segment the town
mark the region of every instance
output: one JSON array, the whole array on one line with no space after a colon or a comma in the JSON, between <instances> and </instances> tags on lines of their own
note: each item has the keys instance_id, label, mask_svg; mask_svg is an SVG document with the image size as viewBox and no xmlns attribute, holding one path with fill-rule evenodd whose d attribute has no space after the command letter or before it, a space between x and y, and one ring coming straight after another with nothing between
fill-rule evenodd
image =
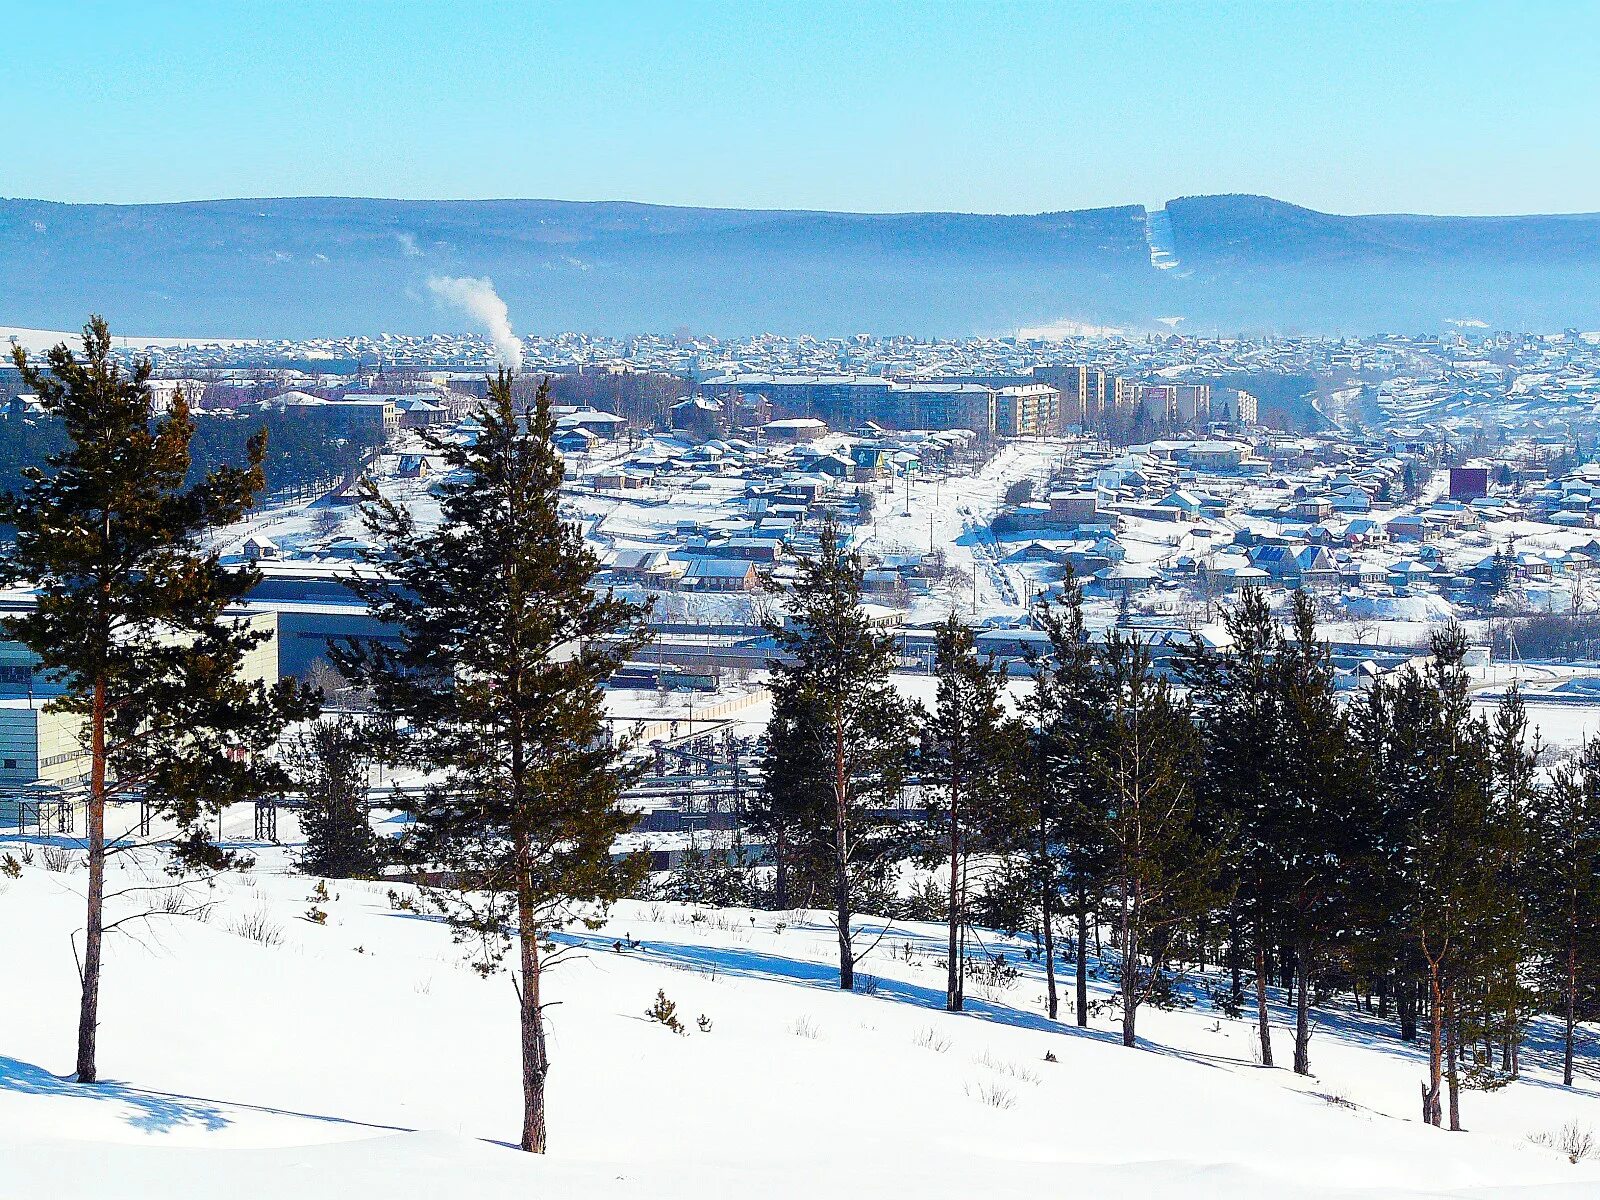
<instances>
[{"instance_id":1,"label":"town","mask_svg":"<svg viewBox=\"0 0 1600 1200\"><path fill-rule=\"evenodd\" d=\"M1576 0L1438 4L818 0L107 5L62 0L7 9L7 159L0 231L0 1200L819 1200L1034 1200L1057 1193L1136 1200L1568 1200L1600 1194L1600 216L1583 112L1594 110L1594 12Z\"/></svg>"}]
</instances>

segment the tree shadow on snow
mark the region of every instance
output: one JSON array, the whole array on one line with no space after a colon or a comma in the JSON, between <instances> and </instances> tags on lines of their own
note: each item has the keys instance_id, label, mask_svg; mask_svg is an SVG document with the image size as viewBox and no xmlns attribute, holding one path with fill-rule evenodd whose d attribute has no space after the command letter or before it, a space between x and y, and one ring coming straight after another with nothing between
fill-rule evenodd
<instances>
[{"instance_id":1,"label":"tree shadow on snow","mask_svg":"<svg viewBox=\"0 0 1600 1200\"><path fill-rule=\"evenodd\" d=\"M827 991L838 991L838 967L747 949L648 940L625 952L629 957L645 959L680 969L791 984ZM967 1017L1017 1028L1079 1037L1120 1045L1120 1035L1104 1030L1084 1029L1034 1013L968 995L963 1012ZM945 1012L945 990L875 975L871 997L941 1012ZM580 933L553 934L554 941L602 954L615 953L613 937ZM868 974L858 965L858 981Z\"/></svg>"},{"instance_id":2,"label":"tree shadow on snow","mask_svg":"<svg viewBox=\"0 0 1600 1200\"><path fill-rule=\"evenodd\" d=\"M162 1133L183 1126L197 1126L208 1131L220 1130L231 1123L221 1110L210 1103L190 1098L143 1091L115 1082L84 1084L67 1077L56 1076L35 1065L0 1055L0 1089L25 1095L58 1097L116 1102L125 1106L127 1124L147 1132Z\"/></svg>"},{"instance_id":3,"label":"tree shadow on snow","mask_svg":"<svg viewBox=\"0 0 1600 1200\"><path fill-rule=\"evenodd\" d=\"M191 1096L138 1089L113 1080L83 1085L70 1077L56 1076L35 1065L0 1055L0 1090L22 1094L117 1102L127 1106L126 1121L130 1126L153 1134L191 1125L213 1133L234 1123L223 1108L281 1117L396 1132L413 1132L413 1128L232 1101L213 1101Z\"/></svg>"}]
</instances>

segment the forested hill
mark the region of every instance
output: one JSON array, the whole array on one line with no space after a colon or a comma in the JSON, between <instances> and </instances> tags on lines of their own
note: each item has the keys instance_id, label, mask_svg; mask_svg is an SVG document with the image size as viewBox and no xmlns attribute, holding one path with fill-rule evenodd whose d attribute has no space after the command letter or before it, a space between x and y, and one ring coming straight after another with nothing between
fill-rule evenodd
<instances>
[{"instance_id":1,"label":"forested hill","mask_svg":"<svg viewBox=\"0 0 1600 1200\"><path fill-rule=\"evenodd\" d=\"M671 208L639 204L541 201L411 201L311 198L117 206L0 199L0 325L74 329L89 310L105 312L115 328L152 335L287 337L464 329L465 317L439 309L426 282L439 275L489 276L507 303L518 331L589 330L617 334L687 328L708 332L999 334L1070 321L1137 331L1163 329L1164 317L1197 332L1437 331L1456 321L1527 330L1600 327L1600 215L1482 218L1327 215L1261 196L1182 198L1151 217L1137 205L1034 215L876 214Z\"/></svg>"}]
</instances>

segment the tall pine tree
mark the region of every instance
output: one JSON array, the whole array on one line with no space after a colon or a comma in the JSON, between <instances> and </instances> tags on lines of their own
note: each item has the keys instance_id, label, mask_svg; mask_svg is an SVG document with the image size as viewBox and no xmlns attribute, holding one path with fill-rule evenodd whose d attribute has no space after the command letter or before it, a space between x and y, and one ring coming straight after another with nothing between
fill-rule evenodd
<instances>
[{"instance_id":1,"label":"tall pine tree","mask_svg":"<svg viewBox=\"0 0 1600 1200\"><path fill-rule=\"evenodd\" d=\"M1108 886L1112 896L1120 955L1119 988L1124 1046L1135 1045L1138 1009L1164 988L1163 960L1173 932L1211 909L1221 900L1221 848L1205 827L1193 783L1200 760L1198 738L1190 713L1164 680L1155 675L1146 645L1112 630L1100 660L1107 691L1107 723L1095 759L1107 800Z\"/></svg>"},{"instance_id":2,"label":"tall pine tree","mask_svg":"<svg viewBox=\"0 0 1600 1200\"><path fill-rule=\"evenodd\" d=\"M1081 588L1069 566L1057 604L1040 606L1035 615L1050 644L1050 656L1030 659L1036 684L1024 702L1024 714L1033 723L1023 791L1028 824L1035 849L1047 954L1047 1004L1050 1017L1057 1015L1050 929L1057 894L1066 891L1074 919L1075 1021L1080 1028L1088 1026L1088 952L1090 919L1096 915L1109 854L1107 792L1095 759L1107 733L1105 684L1083 618Z\"/></svg>"},{"instance_id":3,"label":"tall pine tree","mask_svg":"<svg viewBox=\"0 0 1600 1200\"><path fill-rule=\"evenodd\" d=\"M1600 1013L1600 741L1586 742L1574 761L1561 764L1552 772L1548 801L1532 834L1540 862L1536 884L1536 916L1540 961L1548 992L1554 996L1563 1025L1563 1084L1570 1087L1574 1078L1574 1048L1576 1023Z\"/></svg>"},{"instance_id":4,"label":"tall pine tree","mask_svg":"<svg viewBox=\"0 0 1600 1200\"><path fill-rule=\"evenodd\" d=\"M859 875L882 867L882 841L869 818L872 802L885 802L898 795L910 757L912 724L908 705L888 681L896 657L892 637L875 630L861 604L863 564L831 517L820 529L818 553L800 559L798 574L783 594L787 621L769 629L784 657L773 662L772 687L776 708L809 714L805 726L814 742L801 752L801 768L809 778L825 772L829 790L821 810L808 818L830 845L841 989L853 989L855 954L851 923Z\"/></svg>"},{"instance_id":5,"label":"tall pine tree","mask_svg":"<svg viewBox=\"0 0 1600 1200\"><path fill-rule=\"evenodd\" d=\"M246 464L219 468L187 487L194 423L181 393L169 413L157 419L145 361L127 372L113 359L108 325L96 315L85 328L79 356L63 344L50 350L42 372L17 347L13 361L48 413L61 420L69 443L41 468L27 468L22 493L0 502L0 518L17 532L0 568L6 582L33 584L38 600L32 612L4 619L6 635L29 647L65 692L47 707L82 718L87 739L86 840L88 870L76 1071L80 1082L96 1082L98 1007L102 967L108 857L129 844L107 830L107 802L137 798L174 827L173 846L180 864L220 869L232 859L211 840L207 818L224 806L283 789L288 778L266 754L288 722L313 715L315 698L290 680L270 688L241 674L246 654L270 636L225 613L259 580L250 569L226 566L199 542L205 529L239 520L261 487L265 435L250 439Z\"/></svg>"},{"instance_id":6,"label":"tall pine tree","mask_svg":"<svg viewBox=\"0 0 1600 1200\"><path fill-rule=\"evenodd\" d=\"M440 487L440 523L426 529L413 513L368 489L364 511L369 531L384 553L383 576L353 581L380 619L394 630L395 642L369 641L341 652L338 664L356 685L371 688L378 713L410 733L395 743L394 759L431 777L427 788L401 802L413 822L408 853L415 862L447 873L456 886L435 892L458 940L470 946L483 973L495 971L515 943L524 1107L521 1148L542 1153L547 1144L545 1091L549 1068L542 984L552 931L574 919L589 919L633 886L640 872L635 859L613 860L612 844L634 821L618 802L633 773L609 735L603 709L603 683L643 641L643 608L594 589L597 561L576 526L558 513L563 466L552 440L555 429L546 381L530 410L515 409L510 374L500 372L479 415L482 432L471 446L434 442L452 470Z\"/></svg>"},{"instance_id":7,"label":"tall pine tree","mask_svg":"<svg viewBox=\"0 0 1600 1200\"><path fill-rule=\"evenodd\" d=\"M972 840L997 827L1000 770L1003 760L1004 711L999 697L1006 678L1005 669L978 656L973 632L951 613L936 631L935 673L937 682L935 706L925 722L926 749L921 764L924 784L936 783L946 799L942 812L949 870L947 1010L961 1011L964 1001L965 932L967 921L967 863Z\"/></svg>"}]
</instances>

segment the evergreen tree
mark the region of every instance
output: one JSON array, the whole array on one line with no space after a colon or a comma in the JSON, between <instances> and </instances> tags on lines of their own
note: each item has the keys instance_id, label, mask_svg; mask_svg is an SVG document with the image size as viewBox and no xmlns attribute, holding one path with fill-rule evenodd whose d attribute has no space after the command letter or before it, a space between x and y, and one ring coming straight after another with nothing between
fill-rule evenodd
<instances>
[{"instance_id":1,"label":"evergreen tree","mask_svg":"<svg viewBox=\"0 0 1600 1200\"><path fill-rule=\"evenodd\" d=\"M820 769L827 774L829 791L823 810L809 816L831 847L833 895L840 961L839 986L851 990L855 957L851 925L859 876L884 867L882 831L871 829L870 804L897 797L909 759L911 724L908 706L888 681L895 655L892 638L875 630L861 606L862 564L831 517L822 524L817 555L800 558L797 577L785 590L788 623L769 627L783 657L773 663L771 688L775 706L815 714L806 724L815 740L804 755L808 778Z\"/></svg>"},{"instance_id":2,"label":"evergreen tree","mask_svg":"<svg viewBox=\"0 0 1600 1200\"><path fill-rule=\"evenodd\" d=\"M433 778L420 795L401 797L400 807L414 820L407 853L414 862L445 871L460 889L435 891L458 941L471 946L480 971L491 973L515 944L524 1102L523 1150L546 1149L545 1090L549 1070L542 986L552 931L572 919L587 919L635 885L642 865L635 859L613 860L612 844L633 822L618 802L634 773L611 738L603 711L603 683L643 641L643 608L595 591L596 558L558 508L563 467L552 442L555 426L546 385L530 410L516 411L508 372L499 373L478 416L483 431L471 447L433 442L451 471L439 490L441 517L436 528L421 527L411 512L367 489L363 512L388 578L351 581L395 635L395 642L370 641L340 651L338 664L355 685L371 688L378 714L411 732L392 744L391 757Z\"/></svg>"},{"instance_id":3,"label":"evergreen tree","mask_svg":"<svg viewBox=\"0 0 1600 1200\"><path fill-rule=\"evenodd\" d=\"M1033 725L1021 779L1024 814L1017 823L1029 829L1034 850L1047 958L1047 1008L1052 1019L1056 1013L1051 925L1057 896L1065 889L1074 915L1075 1019L1080 1028L1088 1024L1087 966L1090 918L1096 916L1108 859L1107 796L1095 756L1104 739L1107 707L1104 684L1083 618L1081 588L1069 566L1058 603L1039 607L1035 617L1050 642L1050 656L1030 659L1036 685L1024 701L1024 712Z\"/></svg>"},{"instance_id":4,"label":"evergreen tree","mask_svg":"<svg viewBox=\"0 0 1600 1200\"><path fill-rule=\"evenodd\" d=\"M1555 995L1563 1025L1563 1084L1570 1087L1574 1077L1574 1045L1576 1022L1600 1016L1600 741L1585 742L1575 760L1556 766L1550 782L1549 801L1535 830L1540 865L1537 883L1537 914L1541 970L1548 992Z\"/></svg>"},{"instance_id":5,"label":"evergreen tree","mask_svg":"<svg viewBox=\"0 0 1600 1200\"><path fill-rule=\"evenodd\" d=\"M1283 914L1283 877L1278 868L1277 843L1281 833L1284 779L1282 708L1276 662L1282 639L1261 589L1246 588L1237 605L1223 615L1229 646L1217 653L1196 639L1175 663L1200 726L1203 763L1200 779L1208 807L1227 815L1236 840L1229 848L1237 884L1236 906L1229 916L1229 950L1235 972L1234 1004L1238 1004L1238 957L1247 921L1253 946L1257 1029L1262 1065L1273 1066L1268 1004L1269 948Z\"/></svg>"},{"instance_id":6,"label":"evergreen tree","mask_svg":"<svg viewBox=\"0 0 1600 1200\"><path fill-rule=\"evenodd\" d=\"M1204 826L1192 783L1200 758L1197 734L1189 712L1152 670L1148 649L1137 637L1127 638L1113 630L1101 657L1108 707L1106 727L1096 755L1098 774L1108 799L1108 883L1116 918L1120 955L1119 988L1124 1046L1135 1045L1137 1013L1142 1005L1165 990L1164 958L1175 931L1215 907L1222 897L1219 875L1224 861L1217 841Z\"/></svg>"},{"instance_id":7,"label":"evergreen tree","mask_svg":"<svg viewBox=\"0 0 1600 1200\"><path fill-rule=\"evenodd\" d=\"M965 931L967 922L967 860L973 840L996 828L999 771L1003 756L1004 715L999 695L1006 679L1005 670L978 656L973 632L951 613L936 631L936 704L924 723L926 747L921 764L924 784L936 781L946 800L939 817L944 826L949 869L947 1010L961 1011L964 998Z\"/></svg>"},{"instance_id":8,"label":"evergreen tree","mask_svg":"<svg viewBox=\"0 0 1600 1200\"><path fill-rule=\"evenodd\" d=\"M285 760L303 798L300 823L304 844L299 864L305 873L335 878L370 878L376 876L386 860L386 846L371 829L367 796L372 737L361 720L348 714L325 717L293 737Z\"/></svg>"},{"instance_id":9,"label":"evergreen tree","mask_svg":"<svg viewBox=\"0 0 1600 1200\"><path fill-rule=\"evenodd\" d=\"M1467 643L1458 625L1431 638L1432 653L1425 669L1405 668L1394 682L1375 687L1365 727L1383 732L1374 777L1383 788L1381 852L1389 875L1384 918L1403 930L1399 970L1420 975L1425 991L1429 1029L1428 1079L1421 1089L1424 1121L1439 1126L1444 1120L1444 1091L1448 1087L1450 1127L1460 1129L1462 1001L1494 962L1492 930L1506 912L1507 898L1499 894L1508 852L1504 828L1494 818L1488 727L1472 713L1464 657Z\"/></svg>"},{"instance_id":10,"label":"evergreen tree","mask_svg":"<svg viewBox=\"0 0 1600 1200\"><path fill-rule=\"evenodd\" d=\"M773 689L773 711L765 732L760 786L749 811L749 827L771 847L769 859L773 867L773 905L779 909L816 906L824 895L831 904L832 848L827 815L833 806L833 786L827 758L820 750L827 742L824 710L795 687Z\"/></svg>"},{"instance_id":11,"label":"evergreen tree","mask_svg":"<svg viewBox=\"0 0 1600 1200\"><path fill-rule=\"evenodd\" d=\"M233 858L211 842L206 817L229 805L283 789L287 777L266 754L288 722L313 715L315 697L289 680L272 687L241 677L246 654L271 636L225 614L259 579L249 570L226 567L199 543L205 529L239 520L260 488L265 437L252 438L244 465L220 467L186 487L193 422L181 393L166 416L156 421L146 361L127 373L111 358L111 334L102 318L92 317L83 334L81 357L60 344L48 352L47 371L36 370L19 347L13 361L48 413L62 422L68 443L41 468L27 468L23 491L0 502L0 519L17 530L0 570L8 583L32 583L38 596L34 611L4 619L5 634L27 646L65 690L47 708L82 718L87 738L87 898L76 1070L81 1083L97 1080L96 1048L108 855L128 845L106 831L107 802L135 796L175 827L173 846L179 866L225 867Z\"/></svg>"},{"instance_id":12,"label":"evergreen tree","mask_svg":"<svg viewBox=\"0 0 1600 1200\"><path fill-rule=\"evenodd\" d=\"M1270 849L1273 875L1278 881L1294 970L1296 1018L1294 1072L1310 1074L1311 998L1317 976L1336 950L1351 942L1350 902L1355 863L1364 856L1367 830L1356 817L1355 797L1366 787L1365 763L1350 737L1347 717L1337 700L1328 646L1318 639L1313 599L1302 590L1291 601L1291 629L1280 643L1274 678L1279 700L1281 802L1273 824Z\"/></svg>"},{"instance_id":13,"label":"evergreen tree","mask_svg":"<svg viewBox=\"0 0 1600 1200\"><path fill-rule=\"evenodd\" d=\"M1477 934L1483 945L1483 970L1474 1009L1464 1012L1461 1045L1474 1048L1473 1083L1490 1088L1507 1082L1519 1072L1518 1052L1529 1010L1536 998L1524 979L1523 966L1537 955L1533 943L1533 901L1540 866L1534 840L1547 794L1540 784L1538 763L1543 748L1536 731L1532 731L1519 689L1513 684L1503 695L1489 728L1490 809L1488 819L1493 840L1500 903ZM1496 1039L1501 1043L1501 1061L1496 1069L1492 1052Z\"/></svg>"}]
</instances>

